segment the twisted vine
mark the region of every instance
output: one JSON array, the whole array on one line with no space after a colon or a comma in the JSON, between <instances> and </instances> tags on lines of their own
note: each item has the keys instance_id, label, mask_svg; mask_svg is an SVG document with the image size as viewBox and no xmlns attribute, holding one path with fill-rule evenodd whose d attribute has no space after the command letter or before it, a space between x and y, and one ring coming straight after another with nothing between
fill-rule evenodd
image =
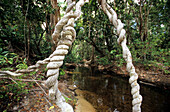
<instances>
[{"instance_id":1,"label":"twisted vine","mask_svg":"<svg viewBox=\"0 0 170 112\"><path fill-rule=\"evenodd\" d=\"M61 108L62 112L73 112L73 108L67 103L66 103L64 98L58 88L58 84L59 68L60 67L62 66L65 56L68 52L69 47L71 46L74 41L76 36L76 32L74 28L74 21L78 19L80 17L81 13L81 8L84 4L84 3L89 1L87 0L79 0L77 3L73 2L71 1L73 0L67 0L68 8L67 6L66 13L62 19L56 24L54 33L52 35L53 41L57 46L56 50L47 58L41 61L39 61L34 65L30 66L26 69L20 70L15 71L17 72L4 71L0 71L0 75L7 75L18 76L23 74L24 73L30 73L30 72L38 70L39 67L41 67L41 65L46 65L47 63L47 75L48 79L44 82L45 84L49 89L49 98L54 102ZM76 4L76 9L74 13L72 10L75 5Z\"/></svg>"},{"instance_id":2,"label":"twisted vine","mask_svg":"<svg viewBox=\"0 0 170 112\"><path fill-rule=\"evenodd\" d=\"M49 89L49 98L54 101L56 101L56 104L61 108L63 112L73 112L73 110L71 106L65 102L65 101L61 93L58 88L58 84L59 68L60 67L62 66L65 56L68 52L69 47L70 47L75 39L76 35L76 32L74 28L74 22L76 18L76 20L80 17L81 13L81 7L84 5L85 1L86 0L80 0L76 5L76 11L73 13L72 9L75 4L75 3L70 0L68 0L68 8L67 8L65 16L59 21L55 27L55 30L52 36L54 43L57 44L57 48L56 49L50 57L50 61L47 65L47 70L48 68L47 75L48 79L45 82L46 85Z\"/></svg>"},{"instance_id":3,"label":"twisted vine","mask_svg":"<svg viewBox=\"0 0 170 112\"><path fill-rule=\"evenodd\" d=\"M23 75L25 73L29 73L34 71L38 71L39 68L43 66L41 65L45 65L49 63L50 62L50 58L47 58L43 60L40 60L34 65L29 66L27 69L23 69L15 71L16 72L6 71L0 71L0 76L6 75L17 76Z\"/></svg>"},{"instance_id":4,"label":"twisted vine","mask_svg":"<svg viewBox=\"0 0 170 112\"><path fill-rule=\"evenodd\" d=\"M120 19L117 19L117 15L115 11L106 3L106 0L102 0L101 3L101 7L104 12L108 17L110 21L115 27L117 30L117 35L119 35L119 38L117 40L118 44L122 46L123 52L123 57L125 60L127 64L126 69L127 67L127 70L130 75L129 83L131 84L131 93L133 97L133 102L132 100L133 109L132 107L133 112L141 112L141 106L140 108L142 101L142 97L139 92L140 88L139 84L137 83L138 75L135 71L135 68L133 64L132 63L132 58L131 53L129 49L126 44L127 40L126 39L126 35L125 37L126 32L123 28L123 24ZM99 2L100 4L100 1Z\"/></svg>"},{"instance_id":5,"label":"twisted vine","mask_svg":"<svg viewBox=\"0 0 170 112\"><path fill-rule=\"evenodd\" d=\"M48 79L45 81L45 85L49 88L49 98L57 103L57 105L61 108L63 112L71 112L73 111L69 105L65 103L65 101L63 97L58 88L58 81L59 71L59 67L62 66L65 56L68 52L69 47L71 46L73 41L75 37L75 31L73 27L73 25L74 19L70 19L67 25L63 30L61 33L61 37L59 41L58 42L56 50L53 53L50 57L50 61L47 65L47 70L48 68L47 75ZM64 104L67 107L63 107Z\"/></svg>"}]
</instances>

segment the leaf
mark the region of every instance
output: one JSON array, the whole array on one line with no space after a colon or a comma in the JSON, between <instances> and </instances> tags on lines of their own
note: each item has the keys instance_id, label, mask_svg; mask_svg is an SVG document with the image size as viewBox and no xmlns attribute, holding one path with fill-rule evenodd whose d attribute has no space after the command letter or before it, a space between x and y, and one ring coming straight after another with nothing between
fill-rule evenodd
<instances>
[{"instance_id":1,"label":"leaf","mask_svg":"<svg viewBox=\"0 0 170 112\"><path fill-rule=\"evenodd\" d=\"M12 34L16 34L16 32L12 32Z\"/></svg>"},{"instance_id":2,"label":"leaf","mask_svg":"<svg viewBox=\"0 0 170 112\"><path fill-rule=\"evenodd\" d=\"M8 63L13 64L13 63L12 59L11 61L8 61Z\"/></svg>"},{"instance_id":3,"label":"leaf","mask_svg":"<svg viewBox=\"0 0 170 112\"><path fill-rule=\"evenodd\" d=\"M54 106L52 106L48 109L50 110L54 108Z\"/></svg>"},{"instance_id":4,"label":"leaf","mask_svg":"<svg viewBox=\"0 0 170 112\"><path fill-rule=\"evenodd\" d=\"M7 54L8 52L9 51L6 51L2 52L2 54Z\"/></svg>"},{"instance_id":5,"label":"leaf","mask_svg":"<svg viewBox=\"0 0 170 112\"><path fill-rule=\"evenodd\" d=\"M128 0L128 2L131 6L132 4L132 0Z\"/></svg>"}]
</instances>

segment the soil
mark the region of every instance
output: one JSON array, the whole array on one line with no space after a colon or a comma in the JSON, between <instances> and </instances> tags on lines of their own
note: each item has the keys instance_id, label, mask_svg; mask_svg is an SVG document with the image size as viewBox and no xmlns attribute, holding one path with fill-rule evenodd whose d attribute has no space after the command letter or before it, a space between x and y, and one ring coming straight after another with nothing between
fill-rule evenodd
<instances>
[{"instance_id":1,"label":"soil","mask_svg":"<svg viewBox=\"0 0 170 112\"><path fill-rule=\"evenodd\" d=\"M38 87L33 87L35 88L30 89L28 94L27 94L24 96L23 96L22 100L9 109L7 110L9 111L16 112L20 111L18 112L61 112L61 109L54 103L52 103L52 101L48 99L48 91L47 89L43 89L46 91L47 95ZM67 88L68 87L66 81L65 83L61 82L59 84L59 88L60 90L63 94L65 96L73 100L68 100L67 102L73 106L74 107L75 107L76 101L76 99L74 93Z\"/></svg>"}]
</instances>

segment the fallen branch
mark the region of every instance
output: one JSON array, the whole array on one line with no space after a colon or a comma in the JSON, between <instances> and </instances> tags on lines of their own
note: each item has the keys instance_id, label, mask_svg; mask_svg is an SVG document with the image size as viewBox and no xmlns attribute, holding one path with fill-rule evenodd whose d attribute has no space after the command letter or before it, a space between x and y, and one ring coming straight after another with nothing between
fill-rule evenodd
<instances>
[{"instance_id":1,"label":"fallen branch","mask_svg":"<svg viewBox=\"0 0 170 112\"><path fill-rule=\"evenodd\" d=\"M28 91L30 92L34 91L32 92L39 91L43 91L40 89L32 89Z\"/></svg>"},{"instance_id":2,"label":"fallen branch","mask_svg":"<svg viewBox=\"0 0 170 112\"><path fill-rule=\"evenodd\" d=\"M18 84L15 80L10 77L8 78L11 79L14 83Z\"/></svg>"},{"instance_id":3,"label":"fallen branch","mask_svg":"<svg viewBox=\"0 0 170 112\"><path fill-rule=\"evenodd\" d=\"M40 88L44 93L47 97L47 93L45 91L40 85L37 81L38 80L34 80L32 77L33 80Z\"/></svg>"},{"instance_id":4,"label":"fallen branch","mask_svg":"<svg viewBox=\"0 0 170 112\"><path fill-rule=\"evenodd\" d=\"M0 71L0 76L9 75L14 76L18 76L23 75L21 73L17 73L9 71Z\"/></svg>"},{"instance_id":5,"label":"fallen branch","mask_svg":"<svg viewBox=\"0 0 170 112\"><path fill-rule=\"evenodd\" d=\"M54 105L45 97L43 97L50 106L50 107Z\"/></svg>"},{"instance_id":6,"label":"fallen branch","mask_svg":"<svg viewBox=\"0 0 170 112\"><path fill-rule=\"evenodd\" d=\"M10 75L11 76L20 76L24 74L22 73L29 73L34 71L38 71L39 70L37 69L43 65L45 65L49 63L50 59L51 58L47 58L43 60L40 60L34 65L29 66L27 69L23 69L15 71L16 72L6 71L0 71L0 76Z\"/></svg>"},{"instance_id":7,"label":"fallen branch","mask_svg":"<svg viewBox=\"0 0 170 112\"><path fill-rule=\"evenodd\" d=\"M27 79L12 79L15 80L24 81L29 82L33 82L35 81L43 83L45 82L41 80L37 80ZM0 79L11 79L13 78L7 77L0 77Z\"/></svg>"},{"instance_id":8,"label":"fallen branch","mask_svg":"<svg viewBox=\"0 0 170 112\"><path fill-rule=\"evenodd\" d=\"M14 83L18 84L15 80L10 77L0 77L1 78L9 79L13 81Z\"/></svg>"}]
</instances>

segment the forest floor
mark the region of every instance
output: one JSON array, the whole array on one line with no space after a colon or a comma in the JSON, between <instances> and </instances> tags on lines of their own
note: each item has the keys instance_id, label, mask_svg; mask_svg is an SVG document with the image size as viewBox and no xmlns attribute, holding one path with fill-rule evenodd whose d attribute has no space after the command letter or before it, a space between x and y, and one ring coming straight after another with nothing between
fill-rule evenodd
<instances>
[{"instance_id":1,"label":"forest floor","mask_svg":"<svg viewBox=\"0 0 170 112\"><path fill-rule=\"evenodd\" d=\"M12 97L16 95L15 94L14 91L9 92L8 90L5 94L9 94L8 100L3 98L0 100L0 110L3 112L61 112L61 109L54 103L50 100L48 98L48 89L42 86L35 84L30 88L26 88L28 91L28 93L24 94L20 94L20 100L17 101ZM76 87L72 86L74 85L69 85L69 81L71 76L67 74L63 75L65 76L60 76L59 84L58 87L64 97L66 102L70 104L73 108L75 112L80 112L81 109L81 112L95 112L95 110L93 106L86 100L84 99L83 95L84 93ZM6 83L12 83L8 79ZM5 85L0 85L3 86ZM1 89L0 91L1 93Z\"/></svg>"},{"instance_id":2,"label":"forest floor","mask_svg":"<svg viewBox=\"0 0 170 112\"><path fill-rule=\"evenodd\" d=\"M34 87L30 88L28 93L26 94L22 94L20 95L21 99L22 100L16 101L11 98L11 101L7 102L10 106L6 106L6 108L2 108L2 104L4 106L7 104L4 104L5 100L0 100L1 108L1 112L34 112L59 112L62 110L54 103L52 103L52 101L48 99L48 91L47 89L43 89L47 92L45 94L39 86L32 86ZM68 90L67 82L64 81L59 83L59 89L66 98L66 102L67 102L74 107L75 107L77 100L75 96L75 92L69 89ZM12 91L11 94L13 94Z\"/></svg>"},{"instance_id":3,"label":"forest floor","mask_svg":"<svg viewBox=\"0 0 170 112\"><path fill-rule=\"evenodd\" d=\"M44 88L45 92L43 92L41 88L38 85L34 84L35 85L30 88L29 89L27 94L21 94L21 100L17 101L11 101L11 103L8 103L9 106L5 106L8 108L6 110L8 111L19 112L19 111L24 112L59 112L61 111L59 107L51 101L48 98L48 89L46 88ZM169 74L165 74L160 70L155 69L157 68L151 68L156 70L152 71L154 70L147 70L141 65L135 66L136 68L136 72L138 73L139 77L139 82L146 85L160 87L164 89L170 89L170 76ZM65 95L66 102L67 102L73 106L75 111L79 110L80 108L84 108L83 105L88 105L90 109L91 107L91 112L95 111L94 110L93 106L84 99L83 96L79 90L71 85L68 84L70 76L66 74L65 76L61 76L60 79L59 85L59 89L63 94L64 97ZM99 72L103 73L104 74L116 74L122 77L129 77L128 73L126 70L126 66L118 67L111 65L97 65L99 66L95 66ZM0 100L1 109L4 108L4 100ZM6 93L10 96L9 98L14 96L14 93L10 92L8 92ZM73 64L68 65L74 67L79 65ZM6 82L9 83L10 79ZM1 85L2 88L5 85ZM90 67L88 66L86 65L86 67Z\"/></svg>"}]
</instances>

